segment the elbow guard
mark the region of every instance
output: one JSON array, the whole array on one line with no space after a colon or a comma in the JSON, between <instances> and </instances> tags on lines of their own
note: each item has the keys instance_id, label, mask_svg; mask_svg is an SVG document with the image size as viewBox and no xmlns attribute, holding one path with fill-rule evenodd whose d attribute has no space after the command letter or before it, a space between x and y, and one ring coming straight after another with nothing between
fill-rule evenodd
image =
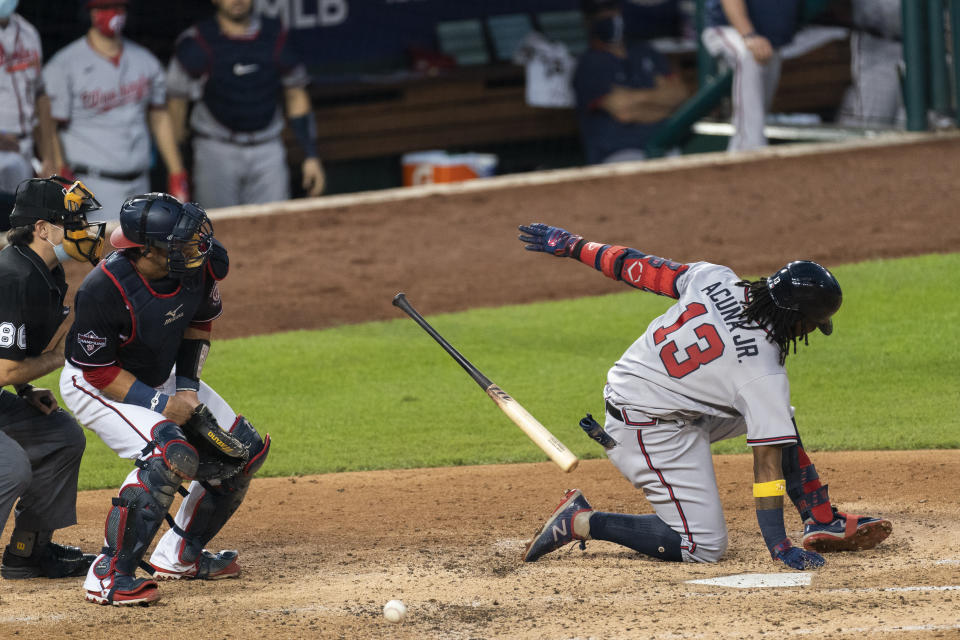
<instances>
[{"instance_id":1,"label":"elbow guard","mask_svg":"<svg viewBox=\"0 0 960 640\"><path fill-rule=\"evenodd\" d=\"M635 249L627 247L586 242L576 247L574 257L602 272L608 277L622 281L635 288L674 298L679 297L676 287L676 278L689 269L689 265L679 263L655 256L645 254Z\"/></svg>"}]
</instances>

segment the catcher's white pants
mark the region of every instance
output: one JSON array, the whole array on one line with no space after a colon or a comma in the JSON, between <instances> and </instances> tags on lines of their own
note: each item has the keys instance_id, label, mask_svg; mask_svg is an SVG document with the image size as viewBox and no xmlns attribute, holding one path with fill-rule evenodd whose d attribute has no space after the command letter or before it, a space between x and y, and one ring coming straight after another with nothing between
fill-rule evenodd
<instances>
[{"instance_id":1,"label":"catcher's white pants","mask_svg":"<svg viewBox=\"0 0 960 640\"><path fill-rule=\"evenodd\" d=\"M68 363L63 368L60 379L61 398L80 424L93 431L122 458L135 459L142 456L143 449L150 440L151 429L158 423L167 419L160 414L140 406L112 401L84 379L82 370ZM150 559L150 563L172 572L183 571L191 567L178 561L183 539L170 528L159 540ZM221 425L232 425L238 416L213 389L201 381L198 393L199 400L207 406ZM189 530L196 504L206 490L196 481L190 483L188 495L184 498L175 517L176 524L183 530ZM92 573L96 560L88 573L85 589L100 590L100 582ZM173 374L157 389L173 395L176 390L175 378ZM138 468L134 468L120 486L137 483Z\"/></svg>"},{"instance_id":2,"label":"catcher's white pants","mask_svg":"<svg viewBox=\"0 0 960 640\"><path fill-rule=\"evenodd\" d=\"M781 60L778 52L774 50L773 56L764 64L759 63L748 49L742 36L733 27L727 26L706 27L702 35L704 45L710 54L721 59L727 66L733 69L732 110L732 121L735 131L728 144L728 151L748 150L768 146L764 130L766 115L772 103L780 78Z\"/></svg>"}]
</instances>

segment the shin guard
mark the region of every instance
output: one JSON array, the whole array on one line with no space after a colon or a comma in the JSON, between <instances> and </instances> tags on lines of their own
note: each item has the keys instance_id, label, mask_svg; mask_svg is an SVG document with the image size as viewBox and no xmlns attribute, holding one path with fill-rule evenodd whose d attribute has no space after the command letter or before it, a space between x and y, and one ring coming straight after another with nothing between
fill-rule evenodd
<instances>
[{"instance_id":1,"label":"shin guard","mask_svg":"<svg viewBox=\"0 0 960 640\"><path fill-rule=\"evenodd\" d=\"M108 515L105 530L106 546L103 550L103 556L94 571L98 578L104 579L109 573L117 572L132 576L140 565L145 552L155 536L172 502L176 489L180 483L180 477L168 468L161 457L155 457L143 463L137 475L139 482L122 487L118 497L113 499L113 506Z\"/></svg>"},{"instance_id":2,"label":"shin guard","mask_svg":"<svg viewBox=\"0 0 960 640\"><path fill-rule=\"evenodd\" d=\"M832 521L833 517L833 511L829 498L827 485L821 484L815 467L800 444L787 446L782 449L782 467L788 495L804 521L811 518L824 523Z\"/></svg>"},{"instance_id":3,"label":"shin guard","mask_svg":"<svg viewBox=\"0 0 960 640\"><path fill-rule=\"evenodd\" d=\"M254 474L263 464L268 454L271 442L269 434L262 438L249 422L242 416L238 416L230 432L248 447L250 452L250 459L239 473L218 483L202 482L204 492L194 508L193 514L185 529L175 524L172 517L167 519L173 529L183 540L179 553L179 562L190 564L196 561L206 545L222 528L242 503Z\"/></svg>"}]
</instances>

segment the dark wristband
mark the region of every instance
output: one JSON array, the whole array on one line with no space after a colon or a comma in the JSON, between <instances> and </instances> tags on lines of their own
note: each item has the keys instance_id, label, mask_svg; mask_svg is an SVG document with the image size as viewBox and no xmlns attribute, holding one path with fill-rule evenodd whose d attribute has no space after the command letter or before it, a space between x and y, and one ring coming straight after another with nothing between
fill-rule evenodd
<instances>
[{"instance_id":1,"label":"dark wristband","mask_svg":"<svg viewBox=\"0 0 960 640\"><path fill-rule=\"evenodd\" d=\"M15 385L15 389L17 396L23 398L32 392L34 388L32 384L28 383L25 383L21 385Z\"/></svg>"},{"instance_id":2,"label":"dark wristband","mask_svg":"<svg viewBox=\"0 0 960 640\"><path fill-rule=\"evenodd\" d=\"M317 136L315 123L312 114L308 113L288 120L290 127L299 145L304 152L307 158L317 158L316 140Z\"/></svg>"},{"instance_id":3,"label":"dark wristband","mask_svg":"<svg viewBox=\"0 0 960 640\"><path fill-rule=\"evenodd\" d=\"M175 378L177 391L193 391L195 392L199 390L199 380L187 377L177 375Z\"/></svg>"},{"instance_id":4,"label":"dark wristband","mask_svg":"<svg viewBox=\"0 0 960 640\"><path fill-rule=\"evenodd\" d=\"M581 252L583 247L587 242L585 239L581 238L574 246L571 250L570 257L579 260Z\"/></svg>"},{"instance_id":5,"label":"dark wristband","mask_svg":"<svg viewBox=\"0 0 960 640\"><path fill-rule=\"evenodd\" d=\"M170 397L138 380L136 380L130 388L122 401L127 404L134 404L149 409L158 413L162 413Z\"/></svg>"}]
</instances>

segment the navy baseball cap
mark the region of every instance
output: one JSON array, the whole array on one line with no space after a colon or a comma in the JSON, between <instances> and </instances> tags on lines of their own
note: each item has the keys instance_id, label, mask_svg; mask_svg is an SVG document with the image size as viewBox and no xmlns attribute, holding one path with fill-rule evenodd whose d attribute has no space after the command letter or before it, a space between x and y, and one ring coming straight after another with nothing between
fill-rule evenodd
<instances>
[{"instance_id":1,"label":"navy baseball cap","mask_svg":"<svg viewBox=\"0 0 960 640\"><path fill-rule=\"evenodd\" d=\"M20 183L16 190L14 207L10 214L10 223L12 227L31 225L40 220L56 223L62 223L64 216L67 212L64 202L64 186L55 180L34 178L26 180Z\"/></svg>"}]
</instances>

